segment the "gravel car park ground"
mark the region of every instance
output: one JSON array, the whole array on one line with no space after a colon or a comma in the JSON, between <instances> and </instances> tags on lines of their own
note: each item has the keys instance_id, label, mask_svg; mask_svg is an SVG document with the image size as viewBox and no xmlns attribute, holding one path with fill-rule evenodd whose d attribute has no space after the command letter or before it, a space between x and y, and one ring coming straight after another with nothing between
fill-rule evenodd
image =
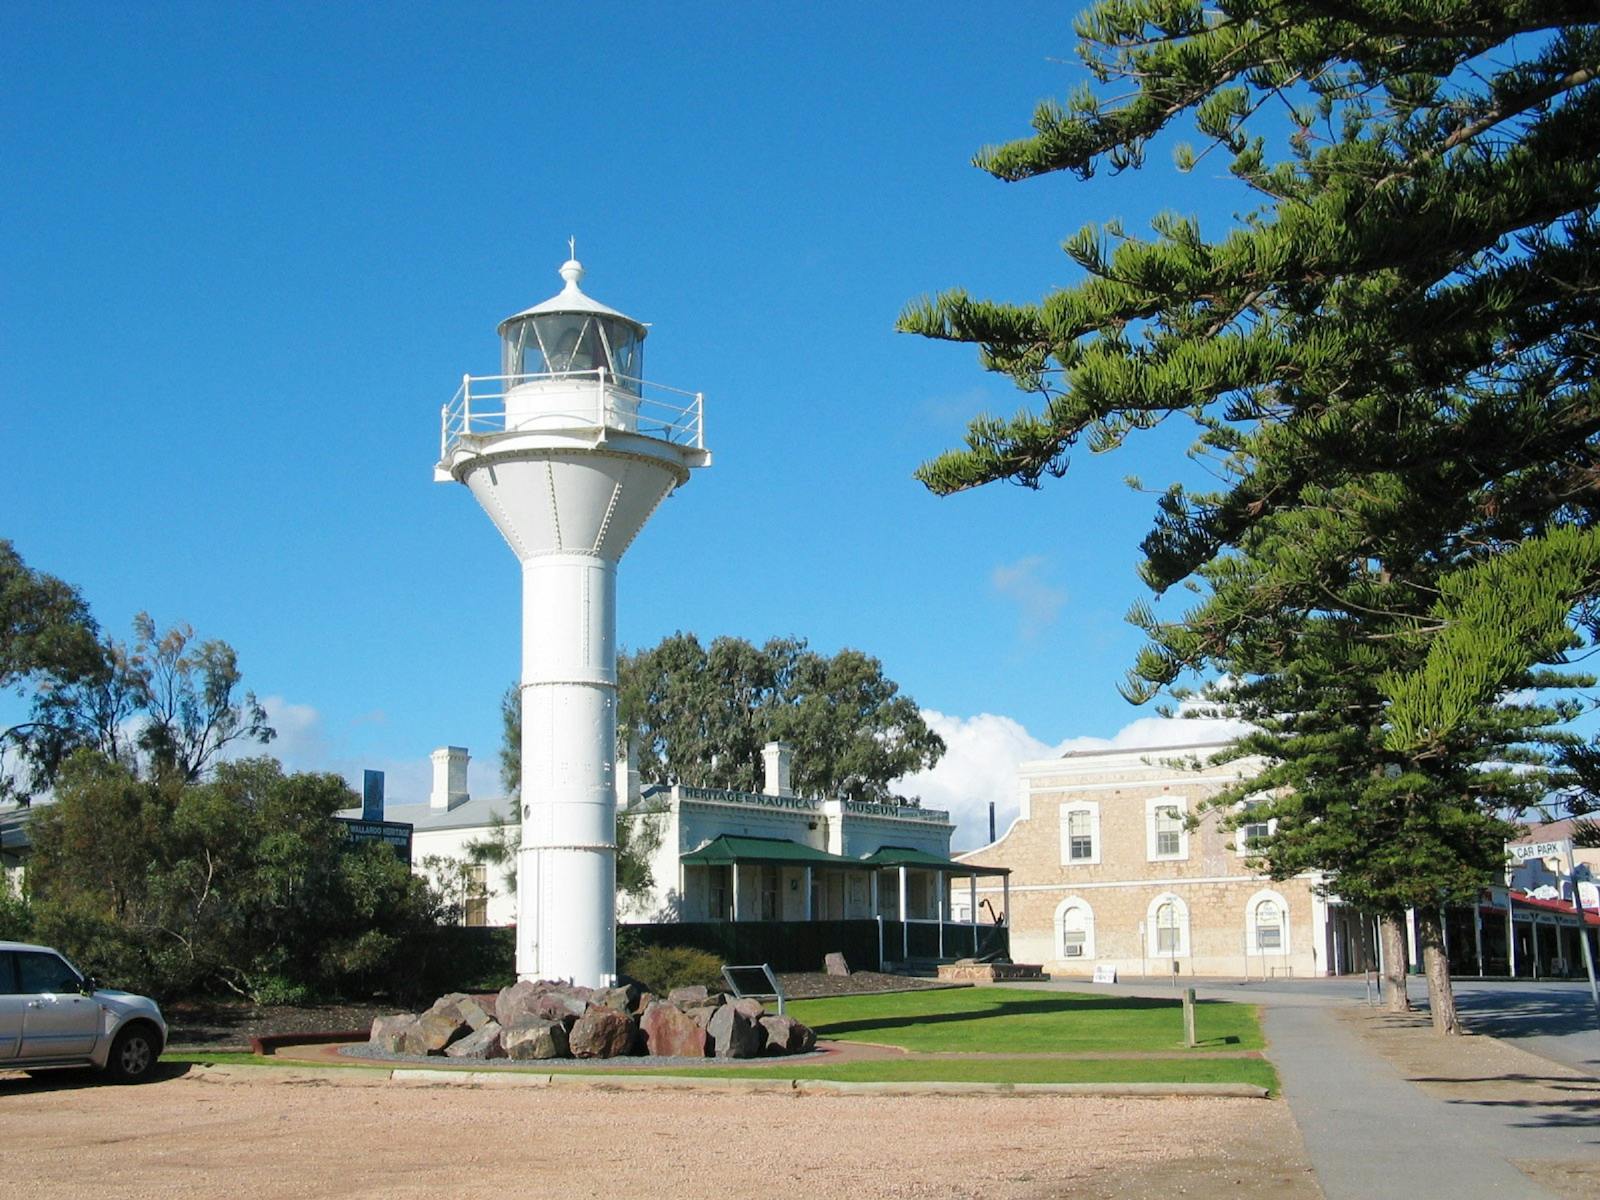
<instances>
[{"instance_id":1,"label":"gravel car park ground","mask_svg":"<svg viewBox=\"0 0 1600 1200\"><path fill-rule=\"evenodd\" d=\"M1290 1200L1319 1198L1293 1120L1282 1101L1230 1099L1094 1099L1073 1097L795 1096L660 1090L420 1087L346 1078L292 1083L270 1068L255 1068L230 1082L207 1081L203 1070L170 1066L164 1078L131 1091L87 1081L0 1075L0 1120L8 1197L207 1197L451 1198L497 1200L509 1194L580 1195L878 1197L1101 1198L1155 1199L1180 1194Z\"/></svg>"}]
</instances>

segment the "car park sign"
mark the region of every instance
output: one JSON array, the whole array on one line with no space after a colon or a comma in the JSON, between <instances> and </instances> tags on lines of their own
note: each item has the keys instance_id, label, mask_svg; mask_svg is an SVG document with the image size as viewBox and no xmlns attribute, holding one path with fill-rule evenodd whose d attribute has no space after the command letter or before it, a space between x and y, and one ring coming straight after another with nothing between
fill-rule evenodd
<instances>
[{"instance_id":1,"label":"car park sign","mask_svg":"<svg viewBox=\"0 0 1600 1200\"><path fill-rule=\"evenodd\" d=\"M1565 859L1570 855L1573 847L1570 838L1552 841L1512 844L1506 845L1506 852L1511 860L1519 863L1534 860L1541 860L1555 858Z\"/></svg>"}]
</instances>

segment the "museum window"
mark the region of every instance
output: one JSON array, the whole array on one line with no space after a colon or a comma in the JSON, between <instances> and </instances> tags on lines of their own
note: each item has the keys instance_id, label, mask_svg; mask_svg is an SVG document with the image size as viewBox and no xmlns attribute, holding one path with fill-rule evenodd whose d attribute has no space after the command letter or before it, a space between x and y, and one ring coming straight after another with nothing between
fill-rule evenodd
<instances>
[{"instance_id":1,"label":"museum window","mask_svg":"<svg viewBox=\"0 0 1600 1200\"><path fill-rule=\"evenodd\" d=\"M757 867L758 876L760 921L776 921L780 918L779 903L780 868L773 866Z\"/></svg>"},{"instance_id":2,"label":"museum window","mask_svg":"<svg viewBox=\"0 0 1600 1200\"><path fill-rule=\"evenodd\" d=\"M710 920L730 920L732 916L730 879L730 868L726 866L714 866L707 869L707 915Z\"/></svg>"},{"instance_id":3,"label":"museum window","mask_svg":"<svg viewBox=\"0 0 1600 1200\"><path fill-rule=\"evenodd\" d=\"M487 864L466 864L464 875L463 924L470 927L479 927L487 925L488 891Z\"/></svg>"}]
</instances>

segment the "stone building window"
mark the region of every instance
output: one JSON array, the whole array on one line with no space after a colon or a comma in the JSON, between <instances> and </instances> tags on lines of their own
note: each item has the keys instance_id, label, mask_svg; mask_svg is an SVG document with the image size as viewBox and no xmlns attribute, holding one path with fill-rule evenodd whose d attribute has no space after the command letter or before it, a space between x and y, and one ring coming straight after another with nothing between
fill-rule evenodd
<instances>
[{"instance_id":1,"label":"stone building window","mask_svg":"<svg viewBox=\"0 0 1600 1200\"><path fill-rule=\"evenodd\" d=\"M1190 955L1190 934L1188 909L1183 900L1172 893L1164 893L1154 898L1148 907L1145 925L1147 950L1151 957L1177 957Z\"/></svg>"},{"instance_id":2,"label":"stone building window","mask_svg":"<svg viewBox=\"0 0 1600 1200\"><path fill-rule=\"evenodd\" d=\"M1274 890L1264 889L1251 897L1246 906L1246 950L1252 956L1288 954L1290 946L1289 911L1285 898Z\"/></svg>"},{"instance_id":3,"label":"stone building window","mask_svg":"<svg viewBox=\"0 0 1600 1200\"><path fill-rule=\"evenodd\" d=\"M1282 947L1282 923L1281 912L1273 900L1264 900L1257 904L1255 924L1257 948L1262 951L1280 951Z\"/></svg>"},{"instance_id":4,"label":"stone building window","mask_svg":"<svg viewBox=\"0 0 1600 1200\"><path fill-rule=\"evenodd\" d=\"M1175 904L1170 901L1159 906L1156 913L1156 951L1161 954L1177 954L1180 943L1180 930Z\"/></svg>"},{"instance_id":5,"label":"stone building window","mask_svg":"<svg viewBox=\"0 0 1600 1200\"><path fill-rule=\"evenodd\" d=\"M1177 806L1162 806L1156 810L1156 853L1161 856L1175 856L1180 853L1181 847L1182 820Z\"/></svg>"},{"instance_id":6,"label":"stone building window","mask_svg":"<svg viewBox=\"0 0 1600 1200\"><path fill-rule=\"evenodd\" d=\"M1060 959L1087 959L1094 957L1094 918L1092 908L1083 900L1073 897L1062 902L1056 912L1057 954Z\"/></svg>"},{"instance_id":7,"label":"stone building window","mask_svg":"<svg viewBox=\"0 0 1600 1200\"><path fill-rule=\"evenodd\" d=\"M1094 865L1100 862L1099 814L1098 805L1091 802L1076 802L1064 805L1061 810L1061 861L1063 865Z\"/></svg>"},{"instance_id":8,"label":"stone building window","mask_svg":"<svg viewBox=\"0 0 1600 1200\"><path fill-rule=\"evenodd\" d=\"M1151 861L1170 860L1182 860L1188 857L1188 832L1185 821L1185 802L1180 798L1165 796L1146 801L1147 859Z\"/></svg>"},{"instance_id":9,"label":"stone building window","mask_svg":"<svg viewBox=\"0 0 1600 1200\"><path fill-rule=\"evenodd\" d=\"M1259 808L1258 804L1248 802L1243 805L1239 823L1235 829L1234 845L1237 855L1244 856L1258 851L1260 842L1275 831L1277 821L1265 819L1254 814L1252 810Z\"/></svg>"}]
</instances>

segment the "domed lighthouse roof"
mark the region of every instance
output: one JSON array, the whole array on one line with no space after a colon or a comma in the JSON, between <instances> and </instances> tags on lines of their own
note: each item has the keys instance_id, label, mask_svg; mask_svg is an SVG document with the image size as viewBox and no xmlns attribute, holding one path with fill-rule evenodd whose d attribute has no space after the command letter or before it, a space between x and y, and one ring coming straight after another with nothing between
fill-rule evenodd
<instances>
[{"instance_id":1,"label":"domed lighthouse roof","mask_svg":"<svg viewBox=\"0 0 1600 1200\"><path fill-rule=\"evenodd\" d=\"M564 282L563 289L552 297L508 317L500 323L497 330L503 337L509 325L525 318L553 314L594 314L620 319L637 329L640 340L648 334L648 326L592 298L581 289L579 284L585 273L582 263L570 257L558 270Z\"/></svg>"}]
</instances>

